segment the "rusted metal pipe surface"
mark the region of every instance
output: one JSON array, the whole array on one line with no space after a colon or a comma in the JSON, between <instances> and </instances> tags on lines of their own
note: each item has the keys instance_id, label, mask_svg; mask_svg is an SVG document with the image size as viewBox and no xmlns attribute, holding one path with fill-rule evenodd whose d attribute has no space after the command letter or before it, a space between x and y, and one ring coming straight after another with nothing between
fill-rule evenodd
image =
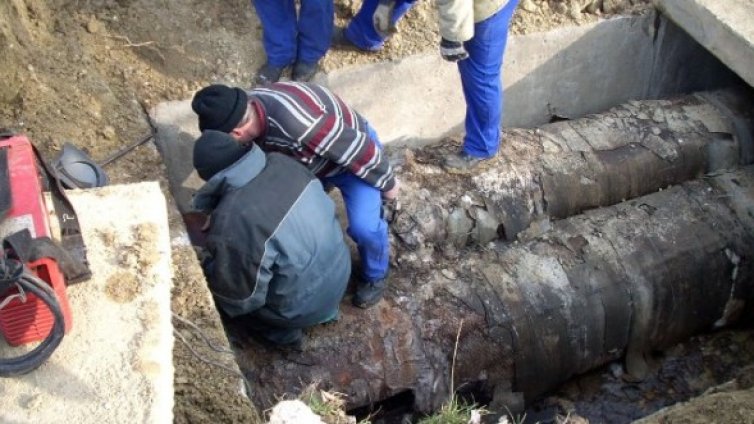
<instances>
[{"instance_id":1,"label":"rusted metal pipe surface","mask_svg":"<svg viewBox=\"0 0 754 424\"><path fill-rule=\"evenodd\" d=\"M754 167L731 173L697 180L609 207L597 209L553 223L550 230L526 242L510 244L498 243L450 257L440 249L410 258L411 252L400 249L385 300L369 310L355 310L344 302L340 321L309 330L303 352L284 352L265 349L243 338L239 363L253 386L252 398L261 408L269 405L284 393L294 392L309 382L319 382L323 387L347 394L350 407L366 405L405 391L413 391L417 410L432 411L448 398L450 387L476 387L500 403L521 392L528 400L573 376L625 356L629 372L641 378L644 353L668 346L691 335L733 323L743 314L751 314L754 290Z\"/></svg>"},{"instance_id":2,"label":"rusted metal pipe surface","mask_svg":"<svg viewBox=\"0 0 754 424\"><path fill-rule=\"evenodd\" d=\"M473 244L483 244L501 237L511 241L536 235L549 228L551 219L565 218L591 208L607 206L711 173L733 170L754 160L752 100L749 94L725 91L700 93L669 100L633 101L597 115L545 125L535 130L512 129L505 133L500 154L469 175L448 175L438 166L442 156L453 149L434 146L408 153L401 175L405 188L404 210L392 227L398 242L414 250L426 242L437 244L448 243L460 248Z\"/></svg>"}]
</instances>

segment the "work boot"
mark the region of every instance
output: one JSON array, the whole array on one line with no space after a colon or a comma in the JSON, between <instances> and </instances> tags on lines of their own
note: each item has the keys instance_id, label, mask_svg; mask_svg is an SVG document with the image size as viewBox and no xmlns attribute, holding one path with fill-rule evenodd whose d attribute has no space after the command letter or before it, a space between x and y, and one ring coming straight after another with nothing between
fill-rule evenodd
<instances>
[{"instance_id":1,"label":"work boot","mask_svg":"<svg viewBox=\"0 0 754 424\"><path fill-rule=\"evenodd\" d=\"M488 158L475 157L470 155L464 151L452 154L446 157L443 162L443 166L448 173L464 173L468 172L484 161L488 159Z\"/></svg>"},{"instance_id":2,"label":"work boot","mask_svg":"<svg viewBox=\"0 0 754 424\"><path fill-rule=\"evenodd\" d=\"M339 50L343 50L365 52L369 52L369 50L362 49L355 44L349 39L347 37L345 33L345 28L335 26L331 40L331 48Z\"/></svg>"},{"instance_id":3,"label":"work boot","mask_svg":"<svg viewBox=\"0 0 754 424\"><path fill-rule=\"evenodd\" d=\"M274 330L252 330L247 333L255 342L268 349L286 352L299 352L303 351L303 331L300 329L286 329Z\"/></svg>"},{"instance_id":4,"label":"work boot","mask_svg":"<svg viewBox=\"0 0 754 424\"><path fill-rule=\"evenodd\" d=\"M381 279L369 282L360 282L358 286L355 294L352 300L353 305L360 308L365 309L378 303L383 296L384 292L387 287L387 275Z\"/></svg>"},{"instance_id":5,"label":"work boot","mask_svg":"<svg viewBox=\"0 0 754 424\"><path fill-rule=\"evenodd\" d=\"M297 81L303 82L307 82L311 80L319 69L319 65L318 62L311 63L307 63L298 61L294 65L292 72L292 80Z\"/></svg>"},{"instance_id":6,"label":"work boot","mask_svg":"<svg viewBox=\"0 0 754 424\"><path fill-rule=\"evenodd\" d=\"M279 81L283 72L285 68L272 65L266 62L259 70L256 77L256 85L264 85L273 83Z\"/></svg>"}]
</instances>

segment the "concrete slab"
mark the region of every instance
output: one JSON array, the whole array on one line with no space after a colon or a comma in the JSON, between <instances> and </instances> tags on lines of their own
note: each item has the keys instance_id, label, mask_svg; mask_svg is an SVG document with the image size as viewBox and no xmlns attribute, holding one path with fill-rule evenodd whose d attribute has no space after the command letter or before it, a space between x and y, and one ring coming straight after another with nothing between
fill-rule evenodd
<instances>
[{"instance_id":1,"label":"concrete slab","mask_svg":"<svg viewBox=\"0 0 754 424\"><path fill-rule=\"evenodd\" d=\"M187 212L190 208L191 201L193 194L203 183L193 167L193 149L194 141L200 134L198 127L198 120L191 107L190 100L160 103L150 111L150 116L157 129L155 140L156 145L166 166L171 192L181 213Z\"/></svg>"},{"instance_id":2,"label":"concrete slab","mask_svg":"<svg viewBox=\"0 0 754 424\"><path fill-rule=\"evenodd\" d=\"M79 215L93 275L89 281L69 287L67 292L73 316L72 328L50 359L38 369L27 375L0 380L0 423L79 423L172 422L173 390L173 374L172 353L173 341L170 306L171 272L170 246L165 199L157 183L151 182L68 193ZM6 357L18 355L18 348L9 348L3 340L0 344L0 354Z\"/></svg>"},{"instance_id":3,"label":"concrete slab","mask_svg":"<svg viewBox=\"0 0 754 424\"><path fill-rule=\"evenodd\" d=\"M698 42L710 51L751 86L754 86L754 0L658 0L658 6L666 15L680 26Z\"/></svg>"},{"instance_id":4,"label":"concrete slab","mask_svg":"<svg viewBox=\"0 0 754 424\"><path fill-rule=\"evenodd\" d=\"M577 27L563 27L548 32L509 37L504 64L503 81L504 91L504 127L530 127L546 123L556 116L574 118L601 111L632 99L653 99L702 90L720 88L736 82L736 77L713 56L667 19L653 12L642 16L619 17ZM393 62L346 68L316 77L315 81L330 87L365 116L378 132L383 143L405 142L414 145L422 145L462 130L465 106L456 65L443 61L437 53L428 53Z\"/></svg>"}]
</instances>

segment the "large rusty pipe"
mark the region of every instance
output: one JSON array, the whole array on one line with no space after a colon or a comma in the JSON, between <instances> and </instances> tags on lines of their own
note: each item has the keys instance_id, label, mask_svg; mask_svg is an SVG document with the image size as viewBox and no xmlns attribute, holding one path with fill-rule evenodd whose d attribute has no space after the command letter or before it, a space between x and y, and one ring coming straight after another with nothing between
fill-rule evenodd
<instances>
[{"instance_id":1,"label":"large rusty pipe","mask_svg":"<svg viewBox=\"0 0 754 424\"><path fill-rule=\"evenodd\" d=\"M436 146L418 150L415 160L408 160L403 178L407 191L422 201L404 202L404 212L393 225L397 243L415 249L428 242L435 244L450 243L461 249L469 244L483 244L502 236L510 241L529 234L549 227L549 220L571 216L591 208L607 206L712 173L735 169L754 161L754 119L751 114L754 100L744 92L724 91L699 93L670 100L638 101L630 102L602 113L571 121L563 121L545 125L535 130L513 130L506 132L501 152L489 167L464 178L433 177L442 174L433 163L432 154L438 150Z\"/></svg>"},{"instance_id":2,"label":"large rusty pipe","mask_svg":"<svg viewBox=\"0 0 754 424\"><path fill-rule=\"evenodd\" d=\"M553 223L551 230L526 242L471 250L456 259L446 259L436 250L430 264L408 263L394 270L386 300L363 312L344 305L340 322L310 330L303 352L279 353L249 343L237 357L253 388L252 399L260 406L267 407L283 393L296 391L305 383L320 382L323 387L347 394L350 407L363 406L405 391L413 391L417 410L431 411L449 398L451 367L455 355L454 389L473 384L502 404L513 393L522 393L530 400L574 375L626 356L629 373L643 373L643 354L669 345L697 333L724 326L751 312L754 293L754 169L748 168L735 173L700 179L609 207L597 209ZM460 341L454 344L460 327Z\"/></svg>"}]
</instances>

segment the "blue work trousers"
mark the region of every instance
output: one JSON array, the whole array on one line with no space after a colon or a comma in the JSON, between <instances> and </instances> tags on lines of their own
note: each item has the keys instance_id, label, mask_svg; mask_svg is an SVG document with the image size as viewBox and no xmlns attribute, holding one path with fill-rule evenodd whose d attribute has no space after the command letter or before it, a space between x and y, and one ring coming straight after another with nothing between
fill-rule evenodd
<instances>
[{"instance_id":1,"label":"blue work trousers","mask_svg":"<svg viewBox=\"0 0 754 424\"><path fill-rule=\"evenodd\" d=\"M499 149L503 109L502 66L509 25L518 0L510 0L506 6L495 14L474 26L474 36L463 45L469 54L468 58L457 63L459 69L466 105L464 151L472 156L486 158L494 156Z\"/></svg>"},{"instance_id":2,"label":"blue work trousers","mask_svg":"<svg viewBox=\"0 0 754 424\"><path fill-rule=\"evenodd\" d=\"M379 0L364 0L360 9L346 28L345 33L345 37L360 49L371 51L379 50L383 45L385 38L380 35L373 26L373 15L378 5ZM391 19L394 25L418 0L396 0L395 5Z\"/></svg>"},{"instance_id":3,"label":"blue work trousers","mask_svg":"<svg viewBox=\"0 0 754 424\"><path fill-rule=\"evenodd\" d=\"M333 0L301 0L301 7L297 17L294 0L252 0L263 27L263 43L269 64L278 67L285 67L298 61L309 64L317 63L326 53L330 45L333 29L334 9Z\"/></svg>"},{"instance_id":4,"label":"blue work trousers","mask_svg":"<svg viewBox=\"0 0 754 424\"><path fill-rule=\"evenodd\" d=\"M389 262L389 250L388 225L382 214L382 195L381 191L350 172L343 173L323 179L323 186L334 186L339 189L344 200L348 223L347 233L357 245L362 265L362 273L361 277L364 282L369 282L381 279L387 275ZM376 133L372 128L368 127L369 136L381 147Z\"/></svg>"}]
</instances>

